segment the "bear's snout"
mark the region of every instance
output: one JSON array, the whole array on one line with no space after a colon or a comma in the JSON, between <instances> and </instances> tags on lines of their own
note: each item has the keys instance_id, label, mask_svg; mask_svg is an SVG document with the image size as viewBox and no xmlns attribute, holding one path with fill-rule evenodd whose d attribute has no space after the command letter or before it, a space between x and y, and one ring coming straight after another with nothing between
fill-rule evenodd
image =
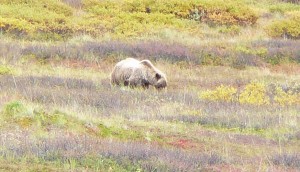
<instances>
[{"instance_id":1,"label":"bear's snout","mask_svg":"<svg viewBox=\"0 0 300 172\"><path fill-rule=\"evenodd\" d=\"M156 89L160 90L167 87L167 83L164 81L160 81L162 82L158 82L155 86Z\"/></svg>"}]
</instances>

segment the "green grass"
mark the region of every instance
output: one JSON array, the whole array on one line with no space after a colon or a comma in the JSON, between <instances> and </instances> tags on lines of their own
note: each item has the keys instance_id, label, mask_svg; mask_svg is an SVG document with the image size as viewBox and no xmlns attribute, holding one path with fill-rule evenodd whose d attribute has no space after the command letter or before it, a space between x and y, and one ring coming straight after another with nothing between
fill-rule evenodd
<instances>
[{"instance_id":1,"label":"green grass","mask_svg":"<svg viewBox=\"0 0 300 172\"><path fill-rule=\"evenodd\" d=\"M137 167L121 166L113 160L106 158L88 156L80 160L72 159L70 159L66 160L57 158L55 161L49 162L46 161L42 159L38 159L34 157L10 157L9 161L7 158L0 158L0 169L6 171L61 171L80 170L89 169L93 171L118 171L123 172L127 171L138 170L139 168Z\"/></svg>"},{"instance_id":2,"label":"green grass","mask_svg":"<svg viewBox=\"0 0 300 172\"><path fill-rule=\"evenodd\" d=\"M38 131L45 131L51 127L78 132L103 138L115 138L123 140L143 140L146 136L142 132L137 130L128 128L126 129L121 127L115 126L107 126L102 123L107 121L105 120L103 121L99 120L91 122L79 119L72 115L69 115L63 112L56 110L52 112L46 112L38 107L33 107L27 106L22 103L18 101L15 101L5 104L3 111L1 115L2 119L1 123L2 127L6 127L10 125L16 125L20 127Z\"/></svg>"},{"instance_id":3,"label":"green grass","mask_svg":"<svg viewBox=\"0 0 300 172\"><path fill-rule=\"evenodd\" d=\"M13 73L13 69L11 67L4 65L0 65L0 75L4 75L11 74Z\"/></svg>"}]
</instances>

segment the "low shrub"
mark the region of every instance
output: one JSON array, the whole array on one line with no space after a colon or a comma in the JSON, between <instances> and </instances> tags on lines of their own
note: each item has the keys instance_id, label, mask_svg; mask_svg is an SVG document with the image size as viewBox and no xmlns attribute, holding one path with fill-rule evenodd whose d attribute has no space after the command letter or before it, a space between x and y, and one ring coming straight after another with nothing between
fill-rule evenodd
<instances>
[{"instance_id":1,"label":"low shrub","mask_svg":"<svg viewBox=\"0 0 300 172\"><path fill-rule=\"evenodd\" d=\"M238 90L230 86L226 86L222 85L213 90L208 90L200 93L199 98L213 101L234 102L238 102L242 104L264 105L267 104L276 104L282 106L287 106L300 105L300 95L299 86L297 85L292 86L283 88L284 87L273 84L266 86L265 84L258 82L252 82L247 84L243 90Z\"/></svg>"},{"instance_id":2,"label":"low shrub","mask_svg":"<svg viewBox=\"0 0 300 172\"><path fill-rule=\"evenodd\" d=\"M73 11L71 7L67 5L60 1L54 0L1 0L1 5L10 5L22 7L26 7L43 9L45 10L52 11L58 14L62 14L65 16L71 16L73 13ZM21 11L15 12L17 11L11 11L17 15L21 14L27 11ZM45 17L43 16L35 15L31 17Z\"/></svg>"},{"instance_id":3,"label":"low shrub","mask_svg":"<svg viewBox=\"0 0 300 172\"><path fill-rule=\"evenodd\" d=\"M196 5L196 9L198 10L200 17L200 21L206 22L212 24L216 24L235 25L251 25L255 24L258 18L258 15L251 9L243 4L236 1L227 1L225 4L224 1L218 1L220 0L216 1L202 1L198 4Z\"/></svg>"},{"instance_id":4,"label":"low shrub","mask_svg":"<svg viewBox=\"0 0 300 172\"><path fill-rule=\"evenodd\" d=\"M221 101L230 102L235 100L236 98L237 89L229 86L220 85L222 86L218 86L215 90L209 90L205 91L200 94L200 98L210 100L217 101Z\"/></svg>"},{"instance_id":5,"label":"low shrub","mask_svg":"<svg viewBox=\"0 0 300 172\"><path fill-rule=\"evenodd\" d=\"M245 89L242 91L239 97L239 102L241 103L254 104L256 105L269 104L269 98L266 93L268 93L267 92L265 84L256 82L252 82L252 83L246 85Z\"/></svg>"},{"instance_id":6,"label":"low shrub","mask_svg":"<svg viewBox=\"0 0 300 172\"><path fill-rule=\"evenodd\" d=\"M44 0L40 1L36 0L29 1L23 0L14 0L12 1L4 0L0 7L0 28L3 33L15 34L19 37L22 36L27 39L49 40L61 40L79 34L89 34L93 36L109 35L115 38L128 38L154 35L167 28L178 30L188 30L195 34L199 23L193 21L203 22L214 25L236 25L223 31L232 34L239 32L238 25L250 25L255 24L258 17L256 13L244 4L232 0L226 3L221 0L215 1L211 0L183 1L178 0L164 1L153 0L123 1L98 1L94 0L76 1L67 0L61 1L52 0L48 1ZM74 15L75 9L70 6L81 9L83 13L79 15Z\"/></svg>"},{"instance_id":7,"label":"low shrub","mask_svg":"<svg viewBox=\"0 0 300 172\"><path fill-rule=\"evenodd\" d=\"M296 93L292 91L294 90L289 90L285 92L281 87L277 87L276 89L275 98L274 96L274 101L280 105L285 106L291 105L295 105L299 104L300 106L300 93Z\"/></svg>"},{"instance_id":8,"label":"low shrub","mask_svg":"<svg viewBox=\"0 0 300 172\"><path fill-rule=\"evenodd\" d=\"M71 9L66 5L62 3L57 3L60 1L54 1L50 3L47 1L29 1L31 2L23 1L7 1L0 5L0 28L3 33L6 33L20 37L27 38L35 38L40 39L39 34L60 34L62 38L67 33L73 33L72 26L71 22L69 22L69 18L73 13ZM55 37L53 35L50 39Z\"/></svg>"},{"instance_id":9,"label":"low shrub","mask_svg":"<svg viewBox=\"0 0 300 172\"><path fill-rule=\"evenodd\" d=\"M151 9L151 12L157 12L167 14L173 14L179 18L195 20L212 24L225 24L250 25L255 23L258 18L254 11L243 4L235 1L229 1L225 3L220 0L216 1L210 0L201 0L193 1L189 0L185 1L176 0L166 1L153 1L152 3L148 3L147 6L136 8L139 9L145 9L145 7ZM140 6L146 3L138 3L136 4Z\"/></svg>"},{"instance_id":10,"label":"low shrub","mask_svg":"<svg viewBox=\"0 0 300 172\"><path fill-rule=\"evenodd\" d=\"M32 26L30 23L23 19L5 18L4 18L0 16L0 32L5 33L11 33L16 35L20 35L33 33L34 29L35 31L35 26Z\"/></svg>"},{"instance_id":11,"label":"low shrub","mask_svg":"<svg viewBox=\"0 0 300 172\"><path fill-rule=\"evenodd\" d=\"M300 37L300 12L296 11L298 12L292 12L288 13L288 18L283 20L274 22L270 25L266 27L266 30L269 36L276 38L280 37L294 39L299 39Z\"/></svg>"}]
</instances>

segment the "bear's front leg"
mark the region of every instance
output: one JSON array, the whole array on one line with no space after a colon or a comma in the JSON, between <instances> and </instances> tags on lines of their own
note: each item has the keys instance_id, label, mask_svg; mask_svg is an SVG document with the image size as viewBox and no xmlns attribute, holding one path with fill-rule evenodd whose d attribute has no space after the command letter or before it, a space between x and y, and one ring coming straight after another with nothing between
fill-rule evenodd
<instances>
[{"instance_id":1,"label":"bear's front leg","mask_svg":"<svg viewBox=\"0 0 300 172\"><path fill-rule=\"evenodd\" d=\"M141 82L142 87L146 89L148 89L150 84L150 82L148 80L144 79L142 79Z\"/></svg>"},{"instance_id":2,"label":"bear's front leg","mask_svg":"<svg viewBox=\"0 0 300 172\"><path fill-rule=\"evenodd\" d=\"M136 78L130 78L127 80L125 80L124 85L126 86L133 87L131 88L136 87L138 86L138 84Z\"/></svg>"},{"instance_id":3,"label":"bear's front leg","mask_svg":"<svg viewBox=\"0 0 300 172\"><path fill-rule=\"evenodd\" d=\"M128 86L135 87L139 87L148 88L150 83L145 79L144 78L136 77L130 77L129 79L124 82L126 82Z\"/></svg>"}]
</instances>

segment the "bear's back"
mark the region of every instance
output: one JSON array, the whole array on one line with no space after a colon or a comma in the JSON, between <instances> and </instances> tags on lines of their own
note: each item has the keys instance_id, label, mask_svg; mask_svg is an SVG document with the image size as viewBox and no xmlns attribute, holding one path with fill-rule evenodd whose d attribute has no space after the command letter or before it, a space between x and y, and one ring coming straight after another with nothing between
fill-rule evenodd
<instances>
[{"instance_id":1,"label":"bear's back","mask_svg":"<svg viewBox=\"0 0 300 172\"><path fill-rule=\"evenodd\" d=\"M124 60L123 60L116 64L116 67L123 68L121 69L134 68L140 68L141 66L140 61L133 58L128 58Z\"/></svg>"}]
</instances>

